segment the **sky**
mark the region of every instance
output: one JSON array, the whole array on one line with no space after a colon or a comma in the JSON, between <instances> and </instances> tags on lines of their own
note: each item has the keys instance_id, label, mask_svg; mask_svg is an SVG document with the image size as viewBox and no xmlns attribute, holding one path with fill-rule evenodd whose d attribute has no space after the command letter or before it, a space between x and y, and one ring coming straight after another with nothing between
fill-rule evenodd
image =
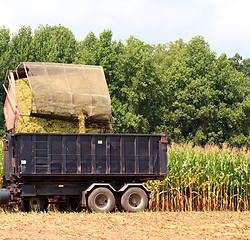
<instances>
[{"instance_id":1,"label":"sky","mask_svg":"<svg viewBox=\"0 0 250 240\"><path fill-rule=\"evenodd\" d=\"M131 35L148 44L162 44L176 41L181 38L186 42L190 41L195 36L203 36L210 46L212 52L216 52L218 57L221 53L226 53L227 57L233 57L237 52L244 58L250 58L250 0L90 0L41 0L37 1L33 0L0 0L0 27L4 26L10 29L11 33L16 33L23 26L29 26L34 30L40 25L48 25L52 26L61 24L72 31L78 41L82 41L91 30L97 36L103 31L108 29L112 31L113 35L113 40L125 42Z\"/></svg>"}]
</instances>

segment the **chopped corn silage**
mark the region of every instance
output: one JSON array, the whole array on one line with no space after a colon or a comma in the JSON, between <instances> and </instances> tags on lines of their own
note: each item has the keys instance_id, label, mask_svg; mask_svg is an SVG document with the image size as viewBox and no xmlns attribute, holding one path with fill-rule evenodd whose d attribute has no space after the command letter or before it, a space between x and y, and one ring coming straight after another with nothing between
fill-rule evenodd
<instances>
[{"instance_id":1,"label":"chopped corn silage","mask_svg":"<svg viewBox=\"0 0 250 240\"><path fill-rule=\"evenodd\" d=\"M82 110L81 109L79 116L78 115L79 125L79 132L81 133L85 133L86 132L85 121L85 116Z\"/></svg>"},{"instance_id":2,"label":"chopped corn silage","mask_svg":"<svg viewBox=\"0 0 250 240\"><path fill-rule=\"evenodd\" d=\"M23 115L29 115L31 108L31 90L27 78L23 78L16 81L16 96L19 108L20 108L22 115L19 116L14 132L41 133L86 133L85 124L85 115L81 111L78 121L76 119L75 121L52 119L42 118L38 117L24 116ZM33 110L35 107L33 104Z\"/></svg>"}]
</instances>

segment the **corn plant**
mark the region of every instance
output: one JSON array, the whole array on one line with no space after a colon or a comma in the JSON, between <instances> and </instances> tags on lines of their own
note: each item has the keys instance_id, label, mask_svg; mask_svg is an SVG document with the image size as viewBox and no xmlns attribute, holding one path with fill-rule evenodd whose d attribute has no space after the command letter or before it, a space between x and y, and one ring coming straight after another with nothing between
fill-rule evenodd
<instances>
[{"instance_id":1,"label":"corn plant","mask_svg":"<svg viewBox=\"0 0 250 240\"><path fill-rule=\"evenodd\" d=\"M207 146L204 148L197 146L193 148L191 144L183 145L177 145L173 144L168 151L168 162L169 174L164 181L150 181L146 183L147 187L152 190L152 194L151 209L156 210L179 211L226 211L224 210L238 211L249 210L250 196L250 178L249 174L250 160L250 152L245 149L241 150L237 149L231 149L226 146L220 149L216 146Z\"/></svg>"}]
</instances>

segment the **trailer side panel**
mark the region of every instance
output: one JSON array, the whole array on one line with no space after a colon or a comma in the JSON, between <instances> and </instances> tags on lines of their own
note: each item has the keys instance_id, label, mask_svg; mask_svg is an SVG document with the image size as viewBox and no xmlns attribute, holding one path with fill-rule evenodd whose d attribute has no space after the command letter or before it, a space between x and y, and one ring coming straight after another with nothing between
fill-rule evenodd
<instances>
[{"instance_id":1,"label":"trailer side panel","mask_svg":"<svg viewBox=\"0 0 250 240\"><path fill-rule=\"evenodd\" d=\"M110 175L114 176L129 175L145 175L165 176L167 169L167 152L163 150L162 145L160 142L161 135L125 134L58 134L18 133L13 136L14 154L16 165L18 166L16 174L19 176L34 175L32 176L53 175L79 175L77 176L86 175L105 176Z\"/></svg>"}]
</instances>

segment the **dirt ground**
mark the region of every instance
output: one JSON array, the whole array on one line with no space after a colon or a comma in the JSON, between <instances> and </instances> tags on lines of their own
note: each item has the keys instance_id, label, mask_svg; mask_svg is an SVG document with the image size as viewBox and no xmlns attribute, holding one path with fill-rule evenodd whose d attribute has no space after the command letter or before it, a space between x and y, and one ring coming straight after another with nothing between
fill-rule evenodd
<instances>
[{"instance_id":1,"label":"dirt ground","mask_svg":"<svg viewBox=\"0 0 250 240\"><path fill-rule=\"evenodd\" d=\"M65 213L55 212L51 211L46 213L24 213L18 212L14 213L4 212L0 212L0 239L94 239L250 239L250 212L153 212L131 213L122 213L118 212L112 213L71 213L73 212Z\"/></svg>"}]
</instances>

